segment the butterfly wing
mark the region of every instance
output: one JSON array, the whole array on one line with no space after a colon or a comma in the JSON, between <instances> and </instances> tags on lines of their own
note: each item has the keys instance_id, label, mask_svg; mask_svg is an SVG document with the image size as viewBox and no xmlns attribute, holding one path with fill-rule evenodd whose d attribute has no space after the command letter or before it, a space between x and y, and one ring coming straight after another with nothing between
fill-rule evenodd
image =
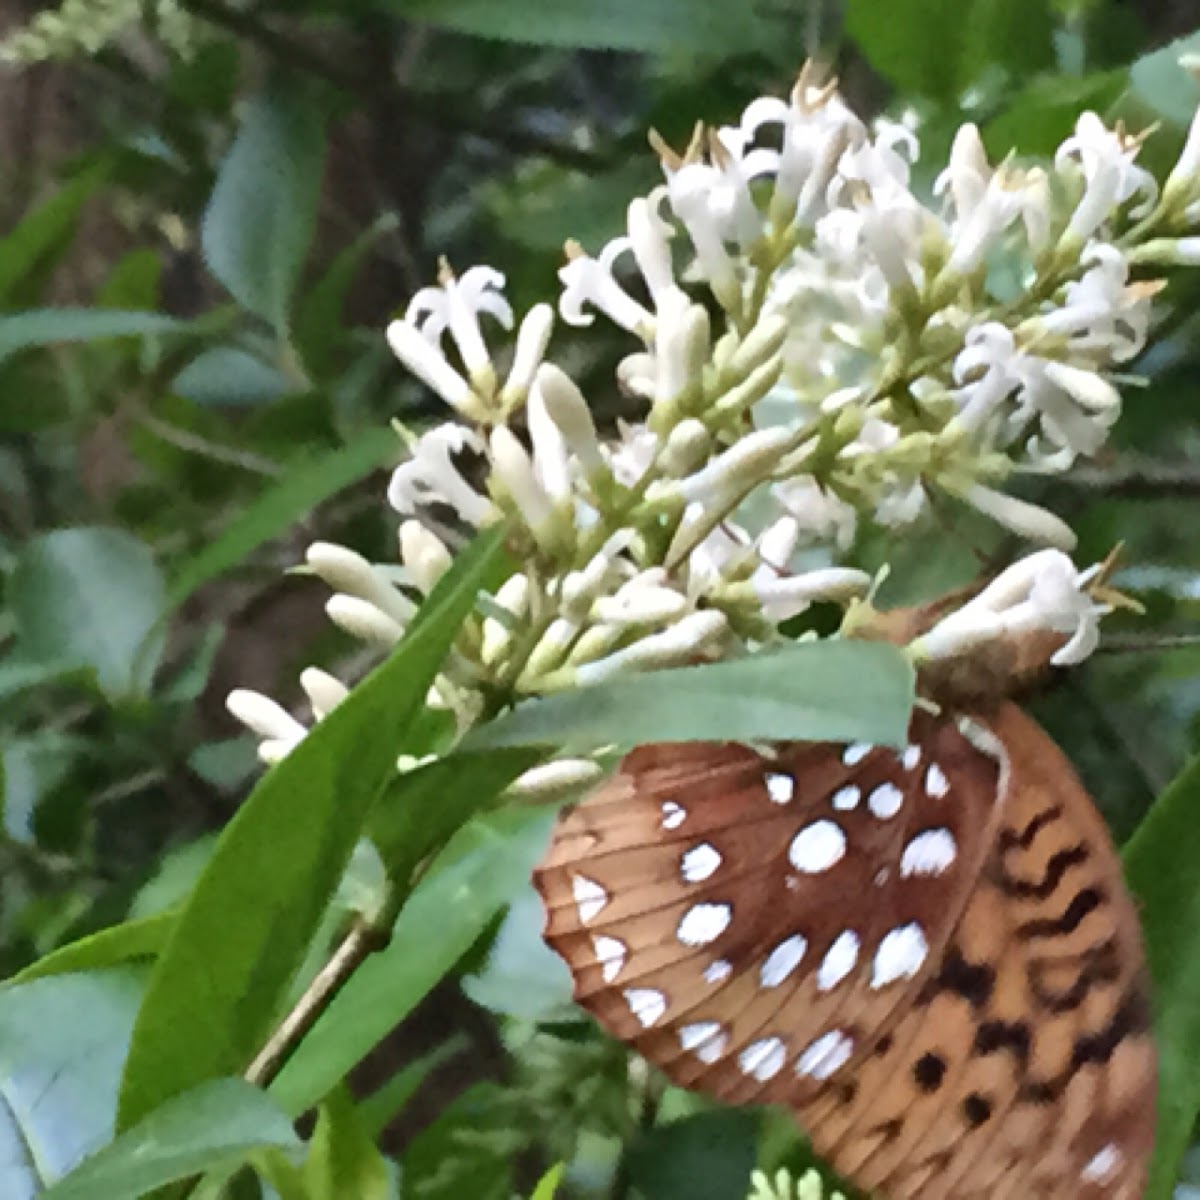
<instances>
[{"instance_id":1,"label":"butterfly wing","mask_svg":"<svg viewBox=\"0 0 1200 1200\"><path fill-rule=\"evenodd\" d=\"M546 939L572 966L578 1001L674 1080L734 1103L780 1102L792 1107L819 1150L855 1181L891 1196L1136 1196L1152 1137L1154 1060L1145 1031L1140 940L1108 835L1085 793L1053 744L1014 706L991 717L956 722L917 713L906 749L795 743L767 752L736 744L656 745L629 754L616 775L565 817L535 880L547 908Z\"/></svg>"}]
</instances>

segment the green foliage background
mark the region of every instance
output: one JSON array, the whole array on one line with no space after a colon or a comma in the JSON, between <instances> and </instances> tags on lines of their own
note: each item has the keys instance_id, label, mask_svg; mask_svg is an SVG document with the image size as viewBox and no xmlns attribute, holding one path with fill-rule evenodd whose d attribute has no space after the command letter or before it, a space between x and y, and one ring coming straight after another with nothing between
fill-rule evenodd
<instances>
[{"instance_id":1,"label":"green foliage background","mask_svg":"<svg viewBox=\"0 0 1200 1200\"><path fill-rule=\"evenodd\" d=\"M742 1200L752 1167L806 1169L810 1158L788 1122L773 1114L723 1111L667 1088L577 1017L563 967L541 945L528 875L549 831L547 812L486 810L546 734L514 725L471 750L395 780L394 755L424 750L414 712L478 582L504 567L497 543L477 544L395 656L257 789L252 745L223 713L229 687L256 686L290 702L301 663L368 668L321 617L321 588L285 572L318 537L387 559L396 531L381 501L383 471L400 453L388 421L433 418L432 401L391 362L380 332L445 254L459 270L481 260L505 270L518 308L549 292L567 236L594 250L620 229L628 196L656 181L647 127L680 144L696 119L729 122L756 93L785 90L806 54L832 59L859 110L919 116L926 164L938 164L961 120L979 123L992 153L1046 154L1087 107L1160 132L1146 154L1168 165L1200 96L1177 58L1199 42L1188 6L1096 0L504 0L191 0L154 4L72 0L50 13L10 4L0 89L0 976L0 1195L73 1200L141 1195L449 1200L553 1194L584 1198ZM1028 488L1074 523L1088 562L1125 542L1123 584L1148 610L1114 624L1138 652L1102 654L1034 706L1076 763L1122 842L1143 911L1157 988L1164 1073L1161 1146L1150 1196L1188 1195L1186 1156L1200 1104L1200 768L1187 765L1200 736L1200 651L1176 642L1200 621L1200 349L1196 284L1181 277L1105 460L1067 479ZM853 551L862 566L893 565L886 600L906 603L948 590L1014 548L955 512L895 543L865 529ZM389 946L366 963L266 1091L236 1078L354 920L387 923L399 912ZM880 734L903 708L902 678L867 718L832 685L863 664L811 661L802 677L833 723L873 719ZM602 336L573 351L576 378L604 378L615 350ZM630 728L652 733L662 681L622 702ZM737 685L802 719L805 691L779 699L768 676ZM599 736L567 707L549 715L556 738ZM728 714L697 704L693 720L728 735Z\"/></svg>"}]
</instances>

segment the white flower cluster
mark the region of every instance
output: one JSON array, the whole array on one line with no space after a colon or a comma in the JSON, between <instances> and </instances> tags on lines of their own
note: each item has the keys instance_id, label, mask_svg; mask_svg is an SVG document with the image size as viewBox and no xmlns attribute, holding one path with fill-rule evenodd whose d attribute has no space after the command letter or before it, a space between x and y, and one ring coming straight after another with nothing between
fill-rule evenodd
<instances>
[{"instance_id":1,"label":"white flower cluster","mask_svg":"<svg viewBox=\"0 0 1200 1200\"><path fill-rule=\"evenodd\" d=\"M872 582L862 571L830 565L798 571L799 551L845 549L861 519L898 527L916 519L936 491L954 495L1024 536L1069 551L1074 536L1058 518L1001 490L1013 471L1059 472L1100 448L1120 409L1113 373L1145 346L1157 282L1130 278L1135 266L1200 260L1200 133L1198 123L1163 190L1136 161L1141 142L1085 113L1050 165L989 164L977 129L964 125L929 198L913 186L919 141L908 127L881 121L872 131L807 67L789 99L759 98L735 127L700 131L682 156L658 142L665 183L628 206L627 232L593 256L569 243L557 311L568 324L589 325L599 313L637 343L618 366L616 385L645 408L642 422L602 436L580 387L547 357L555 310L539 303L521 319L506 370L499 369L481 318L509 331L516 324L498 271L479 266L420 291L386 335L398 359L453 410L454 419L421 435L392 479L387 498L400 515L400 566L373 565L342 547L312 546L308 564L335 588L329 616L350 631L384 648L399 639L415 605L450 565L454 535L508 518L521 566L464 630L430 701L453 711L462 727L479 718L484 691L511 699L601 680L615 673L718 657L777 637L776 627L817 601L861 598ZM1091 649L1097 608L1067 557L1055 551L1000 595L990 592L924 649L933 655L971 640L1046 623L1068 635L1063 662ZM276 758L304 729L240 692L231 703ZM318 714L335 698L332 680L305 682Z\"/></svg>"}]
</instances>

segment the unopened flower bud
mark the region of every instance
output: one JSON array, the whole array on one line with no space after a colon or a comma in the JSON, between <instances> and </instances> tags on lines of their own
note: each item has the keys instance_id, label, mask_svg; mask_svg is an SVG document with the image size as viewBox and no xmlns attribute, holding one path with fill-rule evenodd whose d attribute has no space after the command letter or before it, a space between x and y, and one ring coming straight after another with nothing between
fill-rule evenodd
<instances>
[{"instance_id":1,"label":"unopened flower bud","mask_svg":"<svg viewBox=\"0 0 1200 1200\"><path fill-rule=\"evenodd\" d=\"M261 738L294 743L303 738L308 732L305 726L293 717L278 703L266 696L248 689L235 689L226 697L226 708L237 720Z\"/></svg>"},{"instance_id":2,"label":"unopened flower bud","mask_svg":"<svg viewBox=\"0 0 1200 1200\"><path fill-rule=\"evenodd\" d=\"M349 693L349 689L339 680L319 668L309 667L300 674L300 683L308 698L316 720L323 720Z\"/></svg>"},{"instance_id":3,"label":"unopened flower bud","mask_svg":"<svg viewBox=\"0 0 1200 1200\"><path fill-rule=\"evenodd\" d=\"M508 789L509 793L528 800L547 800L559 797L596 780L604 773L599 764L585 759L565 759L538 766L524 773Z\"/></svg>"},{"instance_id":4,"label":"unopened flower bud","mask_svg":"<svg viewBox=\"0 0 1200 1200\"><path fill-rule=\"evenodd\" d=\"M728 626L725 615L712 609L690 614L669 629L642 639L602 659L580 665L575 672L576 681L585 687L627 672L686 664L725 635Z\"/></svg>"},{"instance_id":5,"label":"unopened flower bud","mask_svg":"<svg viewBox=\"0 0 1200 1200\"><path fill-rule=\"evenodd\" d=\"M704 424L696 418L686 418L673 428L668 436L662 452L661 465L668 474L675 477L685 476L699 469L710 453L712 440Z\"/></svg>"},{"instance_id":6,"label":"unopened flower bud","mask_svg":"<svg viewBox=\"0 0 1200 1200\"><path fill-rule=\"evenodd\" d=\"M543 364L536 375L535 390L540 396L546 412L560 432L567 446L579 461L588 474L606 469L599 447L595 425L587 402L573 380L554 364Z\"/></svg>"},{"instance_id":7,"label":"unopened flower bud","mask_svg":"<svg viewBox=\"0 0 1200 1200\"><path fill-rule=\"evenodd\" d=\"M550 305L543 303L533 306L522 321L518 332L512 365L501 394L501 407L506 412L519 405L529 391L536 373L544 357L553 328L554 312Z\"/></svg>"},{"instance_id":8,"label":"unopened flower bud","mask_svg":"<svg viewBox=\"0 0 1200 1200\"><path fill-rule=\"evenodd\" d=\"M1059 518L1045 509L980 484L973 484L963 494L963 498L978 510L1004 526L1030 539L1069 551L1073 549L1077 540L1072 530Z\"/></svg>"},{"instance_id":9,"label":"unopened flower bud","mask_svg":"<svg viewBox=\"0 0 1200 1200\"><path fill-rule=\"evenodd\" d=\"M517 438L506 427L498 427L491 432L490 447L495 477L515 504L526 526L541 544L550 533L554 524L553 508L549 497L536 477L529 456Z\"/></svg>"},{"instance_id":10,"label":"unopened flower bud","mask_svg":"<svg viewBox=\"0 0 1200 1200\"><path fill-rule=\"evenodd\" d=\"M390 650L403 636L404 626L373 604L357 596L335 594L326 602L326 613L332 621L349 634L373 645Z\"/></svg>"},{"instance_id":11,"label":"unopened flower bud","mask_svg":"<svg viewBox=\"0 0 1200 1200\"><path fill-rule=\"evenodd\" d=\"M416 606L392 585L365 558L348 548L332 543L317 542L307 548L306 561L312 570L332 588L349 596L357 597L401 625L406 624L416 611Z\"/></svg>"},{"instance_id":12,"label":"unopened flower bud","mask_svg":"<svg viewBox=\"0 0 1200 1200\"><path fill-rule=\"evenodd\" d=\"M511 576L495 593L493 607L504 611L500 617L489 616L484 619L482 626L481 661L489 666L497 662L512 640L514 628L527 614L529 601L530 585L528 577L520 572ZM509 619L502 619L503 613L509 614Z\"/></svg>"},{"instance_id":13,"label":"unopened flower bud","mask_svg":"<svg viewBox=\"0 0 1200 1200\"><path fill-rule=\"evenodd\" d=\"M452 556L440 538L419 521L410 519L401 523L398 535L402 563L410 572L415 583L422 593L428 594L452 564Z\"/></svg>"}]
</instances>

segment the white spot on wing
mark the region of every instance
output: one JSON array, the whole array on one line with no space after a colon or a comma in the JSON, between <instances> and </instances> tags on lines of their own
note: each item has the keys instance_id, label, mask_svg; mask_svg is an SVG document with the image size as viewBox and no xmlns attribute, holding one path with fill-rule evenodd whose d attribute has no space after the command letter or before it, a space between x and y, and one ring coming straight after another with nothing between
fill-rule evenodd
<instances>
[{"instance_id":1,"label":"white spot on wing","mask_svg":"<svg viewBox=\"0 0 1200 1200\"><path fill-rule=\"evenodd\" d=\"M799 933L785 939L769 954L760 971L760 980L763 988L773 988L782 984L801 962L807 950L807 940Z\"/></svg>"},{"instance_id":2,"label":"white spot on wing","mask_svg":"<svg viewBox=\"0 0 1200 1200\"><path fill-rule=\"evenodd\" d=\"M664 801L661 806L662 819L660 824L664 830L673 830L679 827L686 819L687 813L685 809L674 801Z\"/></svg>"},{"instance_id":3,"label":"white spot on wing","mask_svg":"<svg viewBox=\"0 0 1200 1200\"><path fill-rule=\"evenodd\" d=\"M852 972L857 962L860 948L860 939L854 931L846 930L839 935L832 944L823 959L817 974L817 986L820 991L828 991L834 988Z\"/></svg>"},{"instance_id":4,"label":"white spot on wing","mask_svg":"<svg viewBox=\"0 0 1200 1200\"><path fill-rule=\"evenodd\" d=\"M861 789L854 785L847 785L838 789L833 795L831 801L834 808L840 811L851 811L857 806L861 798Z\"/></svg>"},{"instance_id":5,"label":"white spot on wing","mask_svg":"<svg viewBox=\"0 0 1200 1200\"><path fill-rule=\"evenodd\" d=\"M904 750L901 761L905 769L912 770L918 766L921 758L921 747L916 744L908 744Z\"/></svg>"},{"instance_id":6,"label":"white spot on wing","mask_svg":"<svg viewBox=\"0 0 1200 1200\"><path fill-rule=\"evenodd\" d=\"M649 1028L661 1019L667 1008L667 999L664 993L656 989L644 988L640 989L628 989L623 994L632 1014L644 1028Z\"/></svg>"},{"instance_id":7,"label":"white spot on wing","mask_svg":"<svg viewBox=\"0 0 1200 1200\"><path fill-rule=\"evenodd\" d=\"M595 918L609 902L608 892L597 882L581 875L572 875L572 890L581 923L586 924Z\"/></svg>"},{"instance_id":8,"label":"white spot on wing","mask_svg":"<svg viewBox=\"0 0 1200 1200\"><path fill-rule=\"evenodd\" d=\"M847 766L855 766L862 762L874 748L872 744L858 742L847 745L842 754L842 762Z\"/></svg>"},{"instance_id":9,"label":"white spot on wing","mask_svg":"<svg viewBox=\"0 0 1200 1200\"><path fill-rule=\"evenodd\" d=\"M787 804L794 798L795 784L793 777L787 774L772 772L764 776L769 797L772 802L778 804Z\"/></svg>"},{"instance_id":10,"label":"white spot on wing","mask_svg":"<svg viewBox=\"0 0 1200 1200\"><path fill-rule=\"evenodd\" d=\"M946 796L949 790L949 782L943 770L937 763L932 763L927 771L924 784L926 793L932 798L942 798Z\"/></svg>"},{"instance_id":11,"label":"white spot on wing","mask_svg":"<svg viewBox=\"0 0 1200 1200\"><path fill-rule=\"evenodd\" d=\"M796 870L809 874L820 873L829 869L842 859L846 851L846 838L840 827L830 820L819 820L805 827L793 838L789 848L789 859Z\"/></svg>"},{"instance_id":12,"label":"white spot on wing","mask_svg":"<svg viewBox=\"0 0 1200 1200\"><path fill-rule=\"evenodd\" d=\"M725 903L701 903L692 907L685 912L677 928L677 939L687 946L698 946L710 943L718 938L730 924L732 917L732 907Z\"/></svg>"},{"instance_id":13,"label":"white spot on wing","mask_svg":"<svg viewBox=\"0 0 1200 1200\"><path fill-rule=\"evenodd\" d=\"M894 783L886 782L877 786L869 795L867 803L873 815L882 820L892 819L900 810L904 801L904 794Z\"/></svg>"},{"instance_id":14,"label":"white spot on wing","mask_svg":"<svg viewBox=\"0 0 1200 1200\"><path fill-rule=\"evenodd\" d=\"M881 941L874 957L871 987L877 989L897 980L912 977L919 972L928 954L929 947L921 927L914 922L892 929Z\"/></svg>"},{"instance_id":15,"label":"white spot on wing","mask_svg":"<svg viewBox=\"0 0 1200 1200\"><path fill-rule=\"evenodd\" d=\"M732 971L731 964L725 960L719 959L714 961L703 971L703 977L705 981L711 984L721 983L729 977Z\"/></svg>"},{"instance_id":16,"label":"white spot on wing","mask_svg":"<svg viewBox=\"0 0 1200 1200\"><path fill-rule=\"evenodd\" d=\"M833 1031L822 1036L809 1045L797 1060L796 1069L798 1074L824 1080L829 1078L848 1062L853 1052L853 1041L848 1035L840 1031Z\"/></svg>"},{"instance_id":17,"label":"white spot on wing","mask_svg":"<svg viewBox=\"0 0 1200 1200\"><path fill-rule=\"evenodd\" d=\"M679 1030L679 1039L683 1050L694 1053L704 1063L711 1064L718 1060L723 1053L728 1043L728 1035L716 1021L703 1021L682 1026Z\"/></svg>"},{"instance_id":18,"label":"white spot on wing","mask_svg":"<svg viewBox=\"0 0 1200 1200\"><path fill-rule=\"evenodd\" d=\"M1118 1148L1112 1143L1108 1143L1096 1154L1089 1161L1084 1167L1080 1177L1083 1183L1104 1183L1110 1181L1121 1165L1122 1157Z\"/></svg>"},{"instance_id":19,"label":"white spot on wing","mask_svg":"<svg viewBox=\"0 0 1200 1200\"><path fill-rule=\"evenodd\" d=\"M611 983L617 978L624 966L628 949L626 944L617 938L596 934L592 939L594 951L601 966L602 978L607 983Z\"/></svg>"},{"instance_id":20,"label":"white spot on wing","mask_svg":"<svg viewBox=\"0 0 1200 1200\"><path fill-rule=\"evenodd\" d=\"M902 855L900 870L903 877L918 875L941 875L955 862L957 854L956 842L950 830L942 828L923 831L909 842Z\"/></svg>"},{"instance_id":21,"label":"white spot on wing","mask_svg":"<svg viewBox=\"0 0 1200 1200\"><path fill-rule=\"evenodd\" d=\"M712 876L721 865L722 857L715 847L708 843L702 843L685 852L681 861L681 873L685 882L692 883L702 882Z\"/></svg>"},{"instance_id":22,"label":"white spot on wing","mask_svg":"<svg viewBox=\"0 0 1200 1200\"><path fill-rule=\"evenodd\" d=\"M786 1051L783 1041L777 1037L767 1037L753 1042L746 1046L739 1055L738 1061L743 1073L751 1076L760 1082L765 1082L774 1077L783 1067L786 1061Z\"/></svg>"}]
</instances>

